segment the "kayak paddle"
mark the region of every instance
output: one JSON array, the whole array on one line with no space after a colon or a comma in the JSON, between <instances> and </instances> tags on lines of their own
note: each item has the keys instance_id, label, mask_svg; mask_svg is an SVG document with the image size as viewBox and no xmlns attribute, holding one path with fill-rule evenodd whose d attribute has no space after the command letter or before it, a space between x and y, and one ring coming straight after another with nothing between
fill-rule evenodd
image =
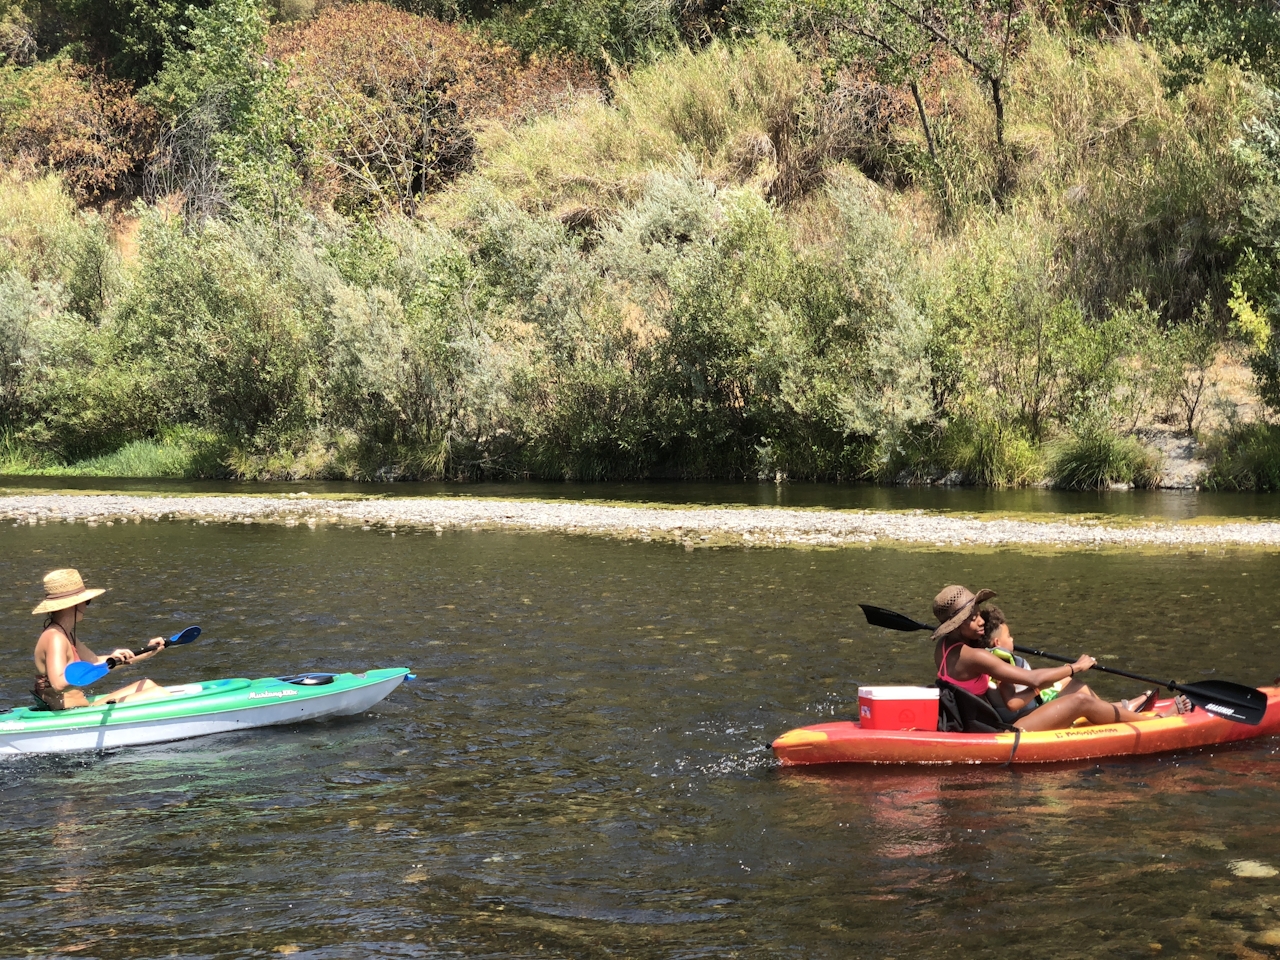
<instances>
[{"instance_id":1,"label":"kayak paddle","mask_svg":"<svg viewBox=\"0 0 1280 960\"><path fill-rule=\"evenodd\" d=\"M64 673L65 679L69 685L80 687L89 685L106 676L109 671L124 661L109 657L102 664L93 664L83 661L78 661L68 665ZM200 626L190 626L164 642L163 647L182 645L194 641L201 633ZM145 647L133 652L139 655L152 651L153 647Z\"/></svg>"},{"instance_id":2,"label":"kayak paddle","mask_svg":"<svg viewBox=\"0 0 1280 960\"><path fill-rule=\"evenodd\" d=\"M1268 697L1261 690L1229 681L1214 680L1182 685L1174 680L1164 681L1118 669L1096 664L1091 668L1103 672L1158 685L1183 694L1193 703L1215 716L1250 725L1258 725L1266 713ZM890 610L867 604L860 604L870 625L906 632L924 630L931 632L936 628ZM1078 659L1015 645L1014 650L1021 653L1070 664Z\"/></svg>"}]
</instances>

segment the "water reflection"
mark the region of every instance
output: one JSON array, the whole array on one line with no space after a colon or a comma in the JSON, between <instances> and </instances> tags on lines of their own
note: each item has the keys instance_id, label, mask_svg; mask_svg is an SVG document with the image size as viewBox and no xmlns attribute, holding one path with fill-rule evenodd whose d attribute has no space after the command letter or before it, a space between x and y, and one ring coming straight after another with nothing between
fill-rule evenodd
<instances>
[{"instance_id":1,"label":"water reflection","mask_svg":"<svg viewBox=\"0 0 1280 960\"><path fill-rule=\"evenodd\" d=\"M467 497L717 505L722 504L808 508L939 511L961 513L1060 513L1183 520L1197 517L1280 518L1280 497L1275 494L1223 493L1190 490L1064 491L1048 489L996 489L960 487L884 486L856 483L739 483L642 481L619 483L546 482L475 483L302 481L288 482L186 481L118 478L0 477L0 493L93 491L180 494L205 493L287 495L300 493L384 497Z\"/></svg>"}]
</instances>

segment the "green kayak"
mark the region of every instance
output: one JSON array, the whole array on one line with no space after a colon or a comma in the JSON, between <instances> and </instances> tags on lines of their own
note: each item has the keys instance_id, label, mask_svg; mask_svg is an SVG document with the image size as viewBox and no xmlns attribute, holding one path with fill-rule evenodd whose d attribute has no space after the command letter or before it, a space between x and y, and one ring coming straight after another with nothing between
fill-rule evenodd
<instances>
[{"instance_id":1,"label":"green kayak","mask_svg":"<svg viewBox=\"0 0 1280 960\"><path fill-rule=\"evenodd\" d=\"M0 754L42 754L111 749L115 747L172 741L217 733L359 713L387 697L409 674L407 667L338 674L309 674L292 677L255 679L224 679L167 687L168 695L134 703L100 705L57 711L18 708L0 715Z\"/></svg>"}]
</instances>

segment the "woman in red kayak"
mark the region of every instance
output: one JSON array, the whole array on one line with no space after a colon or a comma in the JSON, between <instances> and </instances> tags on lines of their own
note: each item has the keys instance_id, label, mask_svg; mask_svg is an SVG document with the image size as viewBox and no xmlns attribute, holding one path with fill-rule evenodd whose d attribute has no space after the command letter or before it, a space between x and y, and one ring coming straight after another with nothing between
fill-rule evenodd
<instances>
[{"instance_id":1,"label":"woman in red kayak","mask_svg":"<svg viewBox=\"0 0 1280 960\"><path fill-rule=\"evenodd\" d=\"M941 626L931 636L936 640L935 657L938 679L986 700L991 678L1040 689L1087 672L1096 662L1092 656L1082 655L1074 664L1030 670L1009 663L985 649L984 622L979 605L996 594L990 590L980 590L976 595L963 586L952 585L943 589L934 600L933 610ZM1109 703L1099 698L1084 682L1073 681L1056 698L1041 705L1030 702L1012 718L1013 725L1025 731L1040 731L1066 728L1082 718L1093 724L1117 723L1151 718L1128 709L1126 705ZM1180 696L1171 710L1180 713L1190 709L1190 703Z\"/></svg>"},{"instance_id":2,"label":"woman in red kayak","mask_svg":"<svg viewBox=\"0 0 1280 960\"><path fill-rule=\"evenodd\" d=\"M76 638L76 625L82 619L92 599L104 593L103 589L86 589L78 571L74 569L53 570L44 577L45 598L33 611L33 615L48 614L34 653L36 675L32 693L39 702L50 709L60 710L91 705L84 693L66 683L65 670L69 664L81 660L96 664L103 663L109 657L119 662L130 663L149 658L165 646L161 636L150 640L151 652L139 655L121 647L106 656L98 656ZM125 702L165 694L164 688L147 679L141 679L110 693L94 698L94 702Z\"/></svg>"}]
</instances>

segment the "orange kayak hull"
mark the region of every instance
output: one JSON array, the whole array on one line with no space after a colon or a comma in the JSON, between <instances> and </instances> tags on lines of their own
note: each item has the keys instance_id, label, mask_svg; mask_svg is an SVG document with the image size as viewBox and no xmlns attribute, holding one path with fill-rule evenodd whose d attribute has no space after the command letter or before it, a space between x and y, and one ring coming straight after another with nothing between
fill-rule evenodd
<instances>
[{"instance_id":1,"label":"orange kayak hull","mask_svg":"<svg viewBox=\"0 0 1280 960\"><path fill-rule=\"evenodd\" d=\"M842 763L916 764L1045 763L1125 756L1139 756L1192 749L1280 734L1280 687L1261 687L1269 699L1264 719L1258 726L1251 726L1216 717L1199 708L1188 714L1106 725L1079 725L1060 730L1013 733L947 733L930 730L863 730L857 720L818 724L788 731L771 744L782 765ZM1157 709L1170 703L1162 700Z\"/></svg>"}]
</instances>

